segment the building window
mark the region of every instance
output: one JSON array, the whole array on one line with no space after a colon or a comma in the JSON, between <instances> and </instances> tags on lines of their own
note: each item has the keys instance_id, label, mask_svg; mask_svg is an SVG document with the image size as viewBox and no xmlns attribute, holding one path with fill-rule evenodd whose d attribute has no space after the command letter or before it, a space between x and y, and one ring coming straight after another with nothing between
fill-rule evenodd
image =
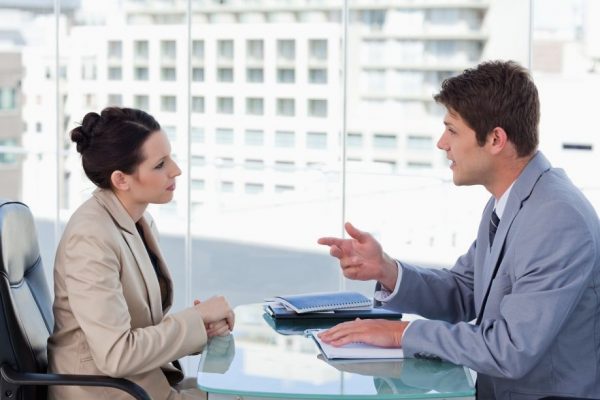
<instances>
[{"instance_id":1,"label":"building window","mask_svg":"<svg viewBox=\"0 0 600 400\"><path fill-rule=\"evenodd\" d=\"M194 113L204 113L205 109L204 97L200 96L192 96L191 101L191 111Z\"/></svg>"},{"instance_id":2,"label":"building window","mask_svg":"<svg viewBox=\"0 0 600 400\"><path fill-rule=\"evenodd\" d=\"M230 193L234 191L234 183L230 181L221 181L220 184L220 191L224 193Z\"/></svg>"},{"instance_id":3,"label":"building window","mask_svg":"<svg viewBox=\"0 0 600 400\"><path fill-rule=\"evenodd\" d=\"M194 155L192 155L191 158L191 165L194 166L202 166L206 165L206 160L204 156Z\"/></svg>"},{"instance_id":4,"label":"building window","mask_svg":"<svg viewBox=\"0 0 600 400\"><path fill-rule=\"evenodd\" d=\"M245 183L245 187L244 185L246 195L247 194L258 194L263 192L264 190L264 185L261 183Z\"/></svg>"},{"instance_id":5,"label":"building window","mask_svg":"<svg viewBox=\"0 0 600 400\"><path fill-rule=\"evenodd\" d=\"M122 42L120 41L108 41L108 58L111 59L116 59L120 60L122 57Z\"/></svg>"},{"instance_id":6,"label":"building window","mask_svg":"<svg viewBox=\"0 0 600 400\"><path fill-rule=\"evenodd\" d=\"M247 82L252 83L262 83L264 80L264 76L263 69L261 68L247 68L246 71L246 78Z\"/></svg>"},{"instance_id":7,"label":"building window","mask_svg":"<svg viewBox=\"0 0 600 400\"><path fill-rule=\"evenodd\" d=\"M593 146L592 144L574 143L563 143L561 147L565 150L576 150L591 151L593 150Z\"/></svg>"},{"instance_id":8,"label":"building window","mask_svg":"<svg viewBox=\"0 0 600 400\"><path fill-rule=\"evenodd\" d=\"M109 67L108 70L108 79L111 80L121 80L122 78L122 68L120 67Z\"/></svg>"},{"instance_id":9,"label":"building window","mask_svg":"<svg viewBox=\"0 0 600 400\"><path fill-rule=\"evenodd\" d=\"M275 185L274 189L275 193L282 193L287 192L294 191L294 186L289 185L285 185L277 184L279 185Z\"/></svg>"},{"instance_id":10,"label":"building window","mask_svg":"<svg viewBox=\"0 0 600 400\"><path fill-rule=\"evenodd\" d=\"M161 80L166 81L175 81L176 79L176 69L173 67L162 67L161 70Z\"/></svg>"},{"instance_id":11,"label":"building window","mask_svg":"<svg viewBox=\"0 0 600 400\"><path fill-rule=\"evenodd\" d=\"M247 60L252 61L262 61L264 57L264 40L259 40L252 39L246 41L246 52Z\"/></svg>"},{"instance_id":12,"label":"building window","mask_svg":"<svg viewBox=\"0 0 600 400\"><path fill-rule=\"evenodd\" d=\"M259 159L245 159L244 162L244 167L248 169L258 170L264 168L264 161Z\"/></svg>"},{"instance_id":13,"label":"building window","mask_svg":"<svg viewBox=\"0 0 600 400\"><path fill-rule=\"evenodd\" d=\"M98 107L96 95L91 93L89 93L84 95L84 103L86 108L89 108L94 109Z\"/></svg>"},{"instance_id":14,"label":"building window","mask_svg":"<svg viewBox=\"0 0 600 400\"><path fill-rule=\"evenodd\" d=\"M13 152L8 152L11 150L4 152L0 152L0 164L15 164L17 161L17 155ZM18 143L15 139L0 139L0 147L17 147Z\"/></svg>"},{"instance_id":15,"label":"building window","mask_svg":"<svg viewBox=\"0 0 600 400\"><path fill-rule=\"evenodd\" d=\"M218 40L217 45L217 58L220 60L233 60L234 52L234 45L233 40Z\"/></svg>"},{"instance_id":16,"label":"building window","mask_svg":"<svg viewBox=\"0 0 600 400\"><path fill-rule=\"evenodd\" d=\"M293 148L295 145L295 133L291 131L276 131L275 134L275 147Z\"/></svg>"},{"instance_id":17,"label":"building window","mask_svg":"<svg viewBox=\"0 0 600 400\"><path fill-rule=\"evenodd\" d=\"M233 97L217 97L217 112L221 114L233 114L234 112L234 102Z\"/></svg>"},{"instance_id":18,"label":"building window","mask_svg":"<svg viewBox=\"0 0 600 400\"><path fill-rule=\"evenodd\" d=\"M4 88L0 88L0 110L12 110L16 109L16 88L10 88L6 87Z\"/></svg>"},{"instance_id":19,"label":"building window","mask_svg":"<svg viewBox=\"0 0 600 400\"><path fill-rule=\"evenodd\" d=\"M295 114L295 100L292 98L281 98L277 99L277 115L282 116L294 116Z\"/></svg>"},{"instance_id":20,"label":"building window","mask_svg":"<svg viewBox=\"0 0 600 400\"><path fill-rule=\"evenodd\" d=\"M375 148L386 149L392 149L397 147L397 136L393 134L375 134L373 137L373 145Z\"/></svg>"},{"instance_id":21,"label":"building window","mask_svg":"<svg viewBox=\"0 0 600 400\"><path fill-rule=\"evenodd\" d=\"M362 147L363 145L363 135L360 133L350 133L350 131L347 135L347 139L346 143L347 147L358 148Z\"/></svg>"},{"instance_id":22,"label":"building window","mask_svg":"<svg viewBox=\"0 0 600 400\"><path fill-rule=\"evenodd\" d=\"M295 81L295 69L291 68L278 68L277 71L277 82L280 83L294 83Z\"/></svg>"},{"instance_id":23,"label":"building window","mask_svg":"<svg viewBox=\"0 0 600 400\"><path fill-rule=\"evenodd\" d=\"M136 80L145 81L149 79L149 69L146 67L135 67L134 70L134 79Z\"/></svg>"},{"instance_id":24,"label":"building window","mask_svg":"<svg viewBox=\"0 0 600 400\"><path fill-rule=\"evenodd\" d=\"M326 39L313 39L309 41L309 58L313 60L318 60L323 61L327 60L328 56L327 41Z\"/></svg>"},{"instance_id":25,"label":"building window","mask_svg":"<svg viewBox=\"0 0 600 400\"><path fill-rule=\"evenodd\" d=\"M134 55L135 59L140 60L148 60L149 56L149 44L147 40L137 40L135 41L134 42Z\"/></svg>"},{"instance_id":26,"label":"building window","mask_svg":"<svg viewBox=\"0 0 600 400\"><path fill-rule=\"evenodd\" d=\"M169 126L164 126L162 127L170 142L172 143L177 141L177 131L175 126L167 125Z\"/></svg>"},{"instance_id":27,"label":"building window","mask_svg":"<svg viewBox=\"0 0 600 400\"><path fill-rule=\"evenodd\" d=\"M176 48L176 41L172 40L162 40L161 43L161 55L163 59L170 60L175 60L177 51Z\"/></svg>"},{"instance_id":28,"label":"building window","mask_svg":"<svg viewBox=\"0 0 600 400\"><path fill-rule=\"evenodd\" d=\"M431 136L427 136L407 135L407 148L415 150L431 150L433 147L433 139Z\"/></svg>"},{"instance_id":29,"label":"building window","mask_svg":"<svg viewBox=\"0 0 600 400\"><path fill-rule=\"evenodd\" d=\"M264 102L262 98L246 98L246 114L253 115L263 115L264 113Z\"/></svg>"},{"instance_id":30,"label":"building window","mask_svg":"<svg viewBox=\"0 0 600 400\"><path fill-rule=\"evenodd\" d=\"M234 162L233 158L229 157L218 157L216 161L217 165L222 168L231 168L234 166Z\"/></svg>"},{"instance_id":31,"label":"building window","mask_svg":"<svg viewBox=\"0 0 600 400\"><path fill-rule=\"evenodd\" d=\"M225 145L229 145L234 143L234 133L233 129L225 128L218 128L216 129L216 133L215 140L216 144Z\"/></svg>"},{"instance_id":32,"label":"building window","mask_svg":"<svg viewBox=\"0 0 600 400\"><path fill-rule=\"evenodd\" d=\"M418 161L408 161L407 164L407 168L414 169L428 169L432 168L432 164L430 162Z\"/></svg>"},{"instance_id":33,"label":"building window","mask_svg":"<svg viewBox=\"0 0 600 400\"><path fill-rule=\"evenodd\" d=\"M204 190L205 188L205 181L202 179L191 179L191 190Z\"/></svg>"},{"instance_id":34,"label":"building window","mask_svg":"<svg viewBox=\"0 0 600 400\"><path fill-rule=\"evenodd\" d=\"M192 81L197 82L203 82L204 80L204 68L202 67L193 67L192 70Z\"/></svg>"},{"instance_id":35,"label":"building window","mask_svg":"<svg viewBox=\"0 0 600 400\"><path fill-rule=\"evenodd\" d=\"M82 60L81 70L82 74L82 80L97 80L97 72L96 57L84 57Z\"/></svg>"},{"instance_id":36,"label":"building window","mask_svg":"<svg viewBox=\"0 0 600 400\"><path fill-rule=\"evenodd\" d=\"M143 110L149 110L149 96L147 95L135 95L134 98L134 107Z\"/></svg>"},{"instance_id":37,"label":"building window","mask_svg":"<svg viewBox=\"0 0 600 400\"><path fill-rule=\"evenodd\" d=\"M323 132L307 132L306 144L307 148L312 149L327 149L327 133Z\"/></svg>"},{"instance_id":38,"label":"building window","mask_svg":"<svg viewBox=\"0 0 600 400\"><path fill-rule=\"evenodd\" d=\"M264 132L261 130L245 130L244 144L248 146L262 146L264 143Z\"/></svg>"},{"instance_id":39,"label":"building window","mask_svg":"<svg viewBox=\"0 0 600 400\"><path fill-rule=\"evenodd\" d=\"M327 100L321 99L308 99L308 115L312 117L319 117L323 118L327 117L328 112L327 107Z\"/></svg>"},{"instance_id":40,"label":"building window","mask_svg":"<svg viewBox=\"0 0 600 400\"><path fill-rule=\"evenodd\" d=\"M233 76L234 76L233 72L233 68L218 68L217 71L217 80L220 82L233 82Z\"/></svg>"},{"instance_id":41,"label":"building window","mask_svg":"<svg viewBox=\"0 0 600 400\"><path fill-rule=\"evenodd\" d=\"M295 40L287 39L281 39L277 41L277 54L279 60L288 61L295 61Z\"/></svg>"},{"instance_id":42,"label":"building window","mask_svg":"<svg viewBox=\"0 0 600 400\"><path fill-rule=\"evenodd\" d=\"M196 60L203 60L204 58L204 40L193 40L192 43L192 58Z\"/></svg>"},{"instance_id":43,"label":"building window","mask_svg":"<svg viewBox=\"0 0 600 400\"><path fill-rule=\"evenodd\" d=\"M176 96L161 96L161 111L168 112L176 112L177 110L177 103Z\"/></svg>"},{"instance_id":44,"label":"building window","mask_svg":"<svg viewBox=\"0 0 600 400\"><path fill-rule=\"evenodd\" d=\"M286 172L290 172L294 171L295 165L296 164L292 161L275 161L275 170L277 171Z\"/></svg>"},{"instance_id":45,"label":"building window","mask_svg":"<svg viewBox=\"0 0 600 400\"><path fill-rule=\"evenodd\" d=\"M376 159L372 161L376 164L386 167L387 167L389 172L394 172L396 171L396 167L397 165L395 161L391 160L386 160Z\"/></svg>"},{"instance_id":46,"label":"building window","mask_svg":"<svg viewBox=\"0 0 600 400\"><path fill-rule=\"evenodd\" d=\"M310 68L309 71L309 83L318 84L327 84L328 75L327 74L327 70L322 68Z\"/></svg>"},{"instance_id":47,"label":"building window","mask_svg":"<svg viewBox=\"0 0 600 400\"><path fill-rule=\"evenodd\" d=\"M194 143L204 143L205 141L205 133L204 128L200 127L192 127L191 130L191 142Z\"/></svg>"},{"instance_id":48,"label":"building window","mask_svg":"<svg viewBox=\"0 0 600 400\"><path fill-rule=\"evenodd\" d=\"M108 105L110 106L114 106L121 107L123 103L122 96L121 94L109 94L108 97Z\"/></svg>"}]
</instances>

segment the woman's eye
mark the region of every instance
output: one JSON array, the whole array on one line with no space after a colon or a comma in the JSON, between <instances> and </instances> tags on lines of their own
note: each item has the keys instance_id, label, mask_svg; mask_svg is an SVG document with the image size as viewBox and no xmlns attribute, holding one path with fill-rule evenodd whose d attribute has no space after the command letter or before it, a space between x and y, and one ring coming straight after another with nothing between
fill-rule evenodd
<instances>
[{"instance_id":1,"label":"woman's eye","mask_svg":"<svg viewBox=\"0 0 600 400\"><path fill-rule=\"evenodd\" d=\"M165 161L161 161L158 165L156 165L155 169L159 169L163 168L165 163L163 162Z\"/></svg>"}]
</instances>

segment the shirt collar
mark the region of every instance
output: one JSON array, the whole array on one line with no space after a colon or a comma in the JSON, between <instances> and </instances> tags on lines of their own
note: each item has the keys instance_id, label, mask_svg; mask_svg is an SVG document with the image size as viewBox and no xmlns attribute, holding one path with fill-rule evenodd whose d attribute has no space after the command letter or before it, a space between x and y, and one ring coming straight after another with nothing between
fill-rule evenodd
<instances>
[{"instance_id":1,"label":"shirt collar","mask_svg":"<svg viewBox=\"0 0 600 400\"><path fill-rule=\"evenodd\" d=\"M494 208L499 219L501 219L507 203L508 198L512 188L516 181L516 179L508 188L499 199L496 199L495 204L495 208Z\"/></svg>"}]
</instances>

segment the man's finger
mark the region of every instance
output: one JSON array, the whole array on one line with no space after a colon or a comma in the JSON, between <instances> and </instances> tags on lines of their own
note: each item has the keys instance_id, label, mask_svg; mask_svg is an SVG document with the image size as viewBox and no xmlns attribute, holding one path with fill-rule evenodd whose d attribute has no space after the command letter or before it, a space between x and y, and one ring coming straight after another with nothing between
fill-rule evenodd
<instances>
[{"instance_id":1,"label":"man's finger","mask_svg":"<svg viewBox=\"0 0 600 400\"><path fill-rule=\"evenodd\" d=\"M339 247L343 243L343 239L338 238L334 237L320 237L317 242L318 244L330 246L335 245Z\"/></svg>"},{"instance_id":2,"label":"man's finger","mask_svg":"<svg viewBox=\"0 0 600 400\"><path fill-rule=\"evenodd\" d=\"M368 233L362 231L354 227L350 222L346 222L345 225L346 232L353 238L357 240L360 243L364 243L367 239L369 237Z\"/></svg>"}]
</instances>

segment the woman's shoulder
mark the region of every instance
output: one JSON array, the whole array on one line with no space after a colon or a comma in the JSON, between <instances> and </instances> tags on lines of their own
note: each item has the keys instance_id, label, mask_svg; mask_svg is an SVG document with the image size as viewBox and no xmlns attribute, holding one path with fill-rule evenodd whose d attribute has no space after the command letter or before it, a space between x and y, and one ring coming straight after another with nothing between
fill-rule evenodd
<instances>
[{"instance_id":1,"label":"woman's shoulder","mask_svg":"<svg viewBox=\"0 0 600 400\"><path fill-rule=\"evenodd\" d=\"M75 235L85 235L96 236L100 238L104 236L108 237L112 235L116 229L115 225L109 212L98 202L96 198L92 196L87 200L73 213L66 226L63 236Z\"/></svg>"}]
</instances>

